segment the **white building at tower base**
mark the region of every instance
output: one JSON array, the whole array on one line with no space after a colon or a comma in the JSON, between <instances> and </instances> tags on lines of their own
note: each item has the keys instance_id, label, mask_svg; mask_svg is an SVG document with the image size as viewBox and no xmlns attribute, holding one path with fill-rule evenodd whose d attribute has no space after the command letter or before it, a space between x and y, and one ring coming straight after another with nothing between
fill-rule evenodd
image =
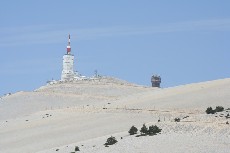
<instances>
[{"instance_id":1,"label":"white building at tower base","mask_svg":"<svg viewBox=\"0 0 230 153\"><path fill-rule=\"evenodd\" d=\"M73 80L75 75L74 70L74 55L70 54L65 54L63 57L63 68L61 78L62 81L69 81Z\"/></svg>"}]
</instances>

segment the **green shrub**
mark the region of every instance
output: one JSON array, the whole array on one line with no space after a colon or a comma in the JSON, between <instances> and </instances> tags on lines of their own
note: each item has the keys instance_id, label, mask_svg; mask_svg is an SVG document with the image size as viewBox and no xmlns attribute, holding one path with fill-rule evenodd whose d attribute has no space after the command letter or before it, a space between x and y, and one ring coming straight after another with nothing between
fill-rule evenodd
<instances>
[{"instance_id":1,"label":"green shrub","mask_svg":"<svg viewBox=\"0 0 230 153\"><path fill-rule=\"evenodd\" d=\"M144 134L148 134L148 129L144 123L143 126L140 131L142 135Z\"/></svg>"},{"instance_id":2,"label":"green shrub","mask_svg":"<svg viewBox=\"0 0 230 153\"><path fill-rule=\"evenodd\" d=\"M138 134L137 133L138 129L134 126L132 126L129 131L128 131L130 135Z\"/></svg>"},{"instance_id":3,"label":"green shrub","mask_svg":"<svg viewBox=\"0 0 230 153\"><path fill-rule=\"evenodd\" d=\"M80 151L79 147L77 146L75 146L75 151Z\"/></svg>"},{"instance_id":4,"label":"green shrub","mask_svg":"<svg viewBox=\"0 0 230 153\"><path fill-rule=\"evenodd\" d=\"M161 132L162 129L161 129L155 125L154 127L153 125L149 127L148 134L150 135L154 135Z\"/></svg>"},{"instance_id":5,"label":"green shrub","mask_svg":"<svg viewBox=\"0 0 230 153\"><path fill-rule=\"evenodd\" d=\"M115 137L111 136L112 137L109 137L104 145L106 146L111 145L112 145L118 142Z\"/></svg>"},{"instance_id":6,"label":"green shrub","mask_svg":"<svg viewBox=\"0 0 230 153\"><path fill-rule=\"evenodd\" d=\"M211 108L213 107L209 107L206 109L206 113L209 114L214 114L216 111Z\"/></svg>"},{"instance_id":7,"label":"green shrub","mask_svg":"<svg viewBox=\"0 0 230 153\"><path fill-rule=\"evenodd\" d=\"M215 112L216 110L216 112L220 112L224 111L224 107L220 106L216 106Z\"/></svg>"},{"instance_id":8,"label":"green shrub","mask_svg":"<svg viewBox=\"0 0 230 153\"><path fill-rule=\"evenodd\" d=\"M224 111L224 107L220 106L216 106L215 110L212 109L212 107L208 107L206 111L207 114L213 114L217 112L221 112Z\"/></svg>"},{"instance_id":9,"label":"green shrub","mask_svg":"<svg viewBox=\"0 0 230 153\"><path fill-rule=\"evenodd\" d=\"M180 118L175 118L174 121L176 122L180 122Z\"/></svg>"}]
</instances>

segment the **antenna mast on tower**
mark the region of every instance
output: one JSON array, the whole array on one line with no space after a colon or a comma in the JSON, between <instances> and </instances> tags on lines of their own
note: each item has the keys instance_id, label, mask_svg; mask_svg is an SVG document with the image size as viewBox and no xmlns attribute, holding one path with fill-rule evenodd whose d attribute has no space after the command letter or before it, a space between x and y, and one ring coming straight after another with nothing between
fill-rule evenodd
<instances>
[{"instance_id":1,"label":"antenna mast on tower","mask_svg":"<svg viewBox=\"0 0 230 153\"><path fill-rule=\"evenodd\" d=\"M71 50L70 41L70 33L69 36L67 48L67 54L71 54Z\"/></svg>"}]
</instances>

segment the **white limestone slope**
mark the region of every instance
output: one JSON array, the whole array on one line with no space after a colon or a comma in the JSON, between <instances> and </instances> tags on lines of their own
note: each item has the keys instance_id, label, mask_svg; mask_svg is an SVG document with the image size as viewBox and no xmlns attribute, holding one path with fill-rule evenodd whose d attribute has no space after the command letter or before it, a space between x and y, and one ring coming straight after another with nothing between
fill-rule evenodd
<instances>
[{"instance_id":1,"label":"white limestone slope","mask_svg":"<svg viewBox=\"0 0 230 153\"><path fill-rule=\"evenodd\" d=\"M225 79L186 85L170 88L162 89L140 86L132 84L112 78L104 78L100 80L83 81L68 83L61 83L44 86L32 92L20 92L0 99L0 152L7 153L21 152L24 153L38 152L43 153L47 152L52 153L59 149L58 152L72 152L75 145L80 146L82 152L153 152L152 150L159 152L227 152L230 148L230 126L225 124L227 120L221 114L213 115L208 115L204 112L207 107L212 106L222 106L226 108L230 108L230 79ZM147 123L149 125L156 124L162 128L162 134L157 136L136 138L127 135L128 130L133 124L140 128L143 123ZM106 148L103 146L108 136L113 135L118 138L125 137L112 147ZM172 120L176 117L182 118L189 115L189 118L183 119L180 123L176 123ZM156 121L160 119L160 124ZM228 113L226 109L225 115Z\"/></svg>"},{"instance_id":2,"label":"white limestone slope","mask_svg":"<svg viewBox=\"0 0 230 153\"><path fill-rule=\"evenodd\" d=\"M15 118L21 116L23 116L40 111L58 109L66 108L71 107L77 107L89 105L93 106L97 106L101 107L109 102L118 100L123 98L129 95L130 96L138 93L142 93L149 90L152 90L152 88L147 89L147 88L128 83L127 82L112 78L103 78L99 80L84 81L80 81L68 83L61 83L50 85L43 86L36 90L32 92L19 92L10 96L1 99L0 104L0 120L11 118Z\"/></svg>"},{"instance_id":3,"label":"white limestone slope","mask_svg":"<svg viewBox=\"0 0 230 153\"><path fill-rule=\"evenodd\" d=\"M223 80L218 80L199 83L197 83L185 85L169 88L151 91L146 92L143 94L144 93L139 93L138 98L134 96L128 100L126 99L122 99L120 103L124 103L127 107L131 107L147 109L151 108L166 109L202 109L202 110L210 106L222 105L228 107L230 107L230 79L221 79Z\"/></svg>"}]
</instances>

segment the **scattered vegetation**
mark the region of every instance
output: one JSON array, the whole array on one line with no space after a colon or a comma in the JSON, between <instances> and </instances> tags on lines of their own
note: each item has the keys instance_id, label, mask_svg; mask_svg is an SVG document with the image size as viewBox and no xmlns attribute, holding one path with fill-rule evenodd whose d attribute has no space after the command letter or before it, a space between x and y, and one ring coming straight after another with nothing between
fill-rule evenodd
<instances>
[{"instance_id":1,"label":"scattered vegetation","mask_svg":"<svg viewBox=\"0 0 230 153\"><path fill-rule=\"evenodd\" d=\"M213 107L209 107L206 109L206 113L209 114L214 114L215 112L216 111L211 108Z\"/></svg>"},{"instance_id":2,"label":"scattered vegetation","mask_svg":"<svg viewBox=\"0 0 230 153\"><path fill-rule=\"evenodd\" d=\"M216 107L213 111L212 107L208 107L206 110L206 113L209 114L213 114L217 112L221 112L224 111L224 107L220 106L216 106Z\"/></svg>"},{"instance_id":3,"label":"scattered vegetation","mask_svg":"<svg viewBox=\"0 0 230 153\"><path fill-rule=\"evenodd\" d=\"M138 129L134 126L132 126L129 131L128 131L130 135L138 134L137 133Z\"/></svg>"},{"instance_id":4,"label":"scattered vegetation","mask_svg":"<svg viewBox=\"0 0 230 153\"><path fill-rule=\"evenodd\" d=\"M148 129L144 123L140 131L141 133L141 135L137 135L136 137L150 135L150 136L155 135L158 133L159 133L163 130L161 129L155 125L148 126L150 127Z\"/></svg>"},{"instance_id":5,"label":"scattered vegetation","mask_svg":"<svg viewBox=\"0 0 230 153\"><path fill-rule=\"evenodd\" d=\"M220 106L216 106L215 112L216 110L216 112L220 112L224 111L224 107Z\"/></svg>"},{"instance_id":6,"label":"scattered vegetation","mask_svg":"<svg viewBox=\"0 0 230 153\"><path fill-rule=\"evenodd\" d=\"M187 116L183 117L183 119L185 119L189 117L190 116Z\"/></svg>"},{"instance_id":7,"label":"scattered vegetation","mask_svg":"<svg viewBox=\"0 0 230 153\"><path fill-rule=\"evenodd\" d=\"M79 147L77 146L75 146L75 151L80 151Z\"/></svg>"},{"instance_id":8,"label":"scattered vegetation","mask_svg":"<svg viewBox=\"0 0 230 153\"><path fill-rule=\"evenodd\" d=\"M161 129L155 125L154 127L153 125L149 127L148 134L151 135L156 135L156 134L161 132L162 129Z\"/></svg>"},{"instance_id":9,"label":"scattered vegetation","mask_svg":"<svg viewBox=\"0 0 230 153\"><path fill-rule=\"evenodd\" d=\"M141 133L141 135L147 135L148 133L148 129L144 123L140 131Z\"/></svg>"},{"instance_id":10,"label":"scattered vegetation","mask_svg":"<svg viewBox=\"0 0 230 153\"><path fill-rule=\"evenodd\" d=\"M111 136L112 137L109 137L104 145L108 147L108 145L112 145L118 142L115 137Z\"/></svg>"},{"instance_id":11,"label":"scattered vegetation","mask_svg":"<svg viewBox=\"0 0 230 153\"><path fill-rule=\"evenodd\" d=\"M175 118L174 121L176 122L180 122L180 118Z\"/></svg>"}]
</instances>

